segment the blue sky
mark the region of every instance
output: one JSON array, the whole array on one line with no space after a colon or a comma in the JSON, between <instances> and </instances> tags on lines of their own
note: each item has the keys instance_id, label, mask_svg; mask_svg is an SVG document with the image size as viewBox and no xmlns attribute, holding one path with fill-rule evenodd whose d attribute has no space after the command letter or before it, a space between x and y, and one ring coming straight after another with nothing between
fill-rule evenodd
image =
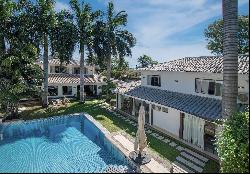
<instances>
[{"instance_id":1,"label":"blue sky","mask_svg":"<svg viewBox=\"0 0 250 174\"><path fill-rule=\"evenodd\" d=\"M221 0L113 0L116 11L125 10L128 14L128 30L135 35L137 42L136 46L132 50L132 57L127 58L131 67L135 67L138 57L144 54L148 55L159 62L163 62L189 56L202 56L211 55L210 51L206 49L206 41L203 33L205 28L211 23L217 19L222 18ZM108 0L87 0L87 2L91 4L94 9L101 9L105 10ZM249 0L239 0L239 14L249 15ZM57 0L55 8L58 11L62 9L69 9L69 0ZM74 54L74 58L80 57L77 49Z\"/></svg>"}]
</instances>

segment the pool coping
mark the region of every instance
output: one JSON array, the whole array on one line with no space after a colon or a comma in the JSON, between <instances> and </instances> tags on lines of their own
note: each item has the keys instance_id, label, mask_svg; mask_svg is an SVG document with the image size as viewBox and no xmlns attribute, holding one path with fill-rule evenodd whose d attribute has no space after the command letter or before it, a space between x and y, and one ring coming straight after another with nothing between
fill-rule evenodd
<instances>
[{"instance_id":1,"label":"pool coping","mask_svg":"<svg viewBox=\"0 0 250 174\"><path fill-rule=\"evenodd\" d=\"M117 141L116 142L112 136L112 134L103 126L90 115L87 113L82 112L84 113L80 113L70 114L71 115L83 115L91 122L104 134L105 138L108 138L106 139L115 146L122 154L129 164L130 165L134 168L135 168L137 173L147 173L151 171L142 171L139 166L132 161L127 154L125 147L124 149Z\"/></svg>"},{"instance_id":2,"label":"pool coping","mask_svg":"<svg viewBox=\"0 0 250 174\"><path fill-rule=\"evenodd\" d=\"M132 167L136 168L136 172L139 173L154 173L152 170L145 165L139 165L130 159L129 154L130 152L119 142L113 137L116 135L121 135L131 142L133 142L131 137L127 137L129 136L125 133L123 132L117 132L111 133L100 123L87 113L83 113L76 113L71 115L77 115L82 114L90 121L99 129L103 132L105 137L123 154L125 158ZM169 168L172 167L167 165L165 159L164 161L161 157L157 157L149 148L146 148L146 151L149 152L150 156L157 162L165 168L169 170L172 170Z\"/></svg>"}]
</instances>

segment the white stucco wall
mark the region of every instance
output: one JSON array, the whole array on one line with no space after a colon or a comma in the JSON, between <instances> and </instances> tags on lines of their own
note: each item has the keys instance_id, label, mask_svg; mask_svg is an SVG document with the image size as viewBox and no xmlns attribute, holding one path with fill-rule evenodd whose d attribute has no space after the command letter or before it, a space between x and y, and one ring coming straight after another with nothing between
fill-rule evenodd
<instances>
[{"instance_id":1,"label":"white stucco wall","mask_svg":"<svg viewBox=\"0 0 250 174\"><path fill-rule=\"evenodd\" d=\"M195 78L205 79L222 80L223 80L223 74L219 73L204 73L198 72L200 73L190 72L177 72L157 71L143 71L142 73L141 80L142 86L146 86L167 90L184 93L198 95L206 97L209 97L221 99L221 96L216 96L207 94L197 93L195 91ZM239 92L242 92L249 93L249 75L245 74L239 74L239 87L245 87L243 88L239 88ZM149 85L147 85L147 75L160 75L161 77L161 87L156 87ZM178 82L175 81L178 80Z\"/></svg>"},{"instance_id":2,"label":"white stucco wall","mask_svg":"<svg viewBox=\"0 0 250 174\"><path fill-rule=\"evenodd\" d=\"M159 111L153 110L153 125L154 125L162 129L164 129L169 132L177 136L177 137L179 136L180 120L180 111L170 108L168 108L168 113L163 112Z\"/></svg>"},{"instance_id":3,"label":"white stucco wall","mask_svg":"<svg viewBox=\"0 0 250 174\"><path fill-rule=\"evenodd\" d=\"M64 85L60 84L49 84L49 86L58 86L58 96L47 96L50 98L62 97L66 96L64 97L70 97L78 95L77 94L77 84L72 84L74 85L70 84L62 84ZM63 95L62 86L72 86L72 95Z\"/></svg>"}]
</instances>

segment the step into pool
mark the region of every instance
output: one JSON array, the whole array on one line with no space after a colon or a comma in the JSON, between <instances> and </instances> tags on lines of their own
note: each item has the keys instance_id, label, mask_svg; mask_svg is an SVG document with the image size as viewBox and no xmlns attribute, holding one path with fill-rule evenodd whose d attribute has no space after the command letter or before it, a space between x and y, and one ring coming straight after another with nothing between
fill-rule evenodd
<instances>
[{"instance_id":1,"label":"step into pool","mask_svg":"<svg viewBox=\"0 0 250 174\"><path fill-rule=\"evenodd\" d=\"M100 129L82 114L76 115L62 116L30 121L25 121L13 123L9 123L0 125L0 132L1 136L0 143L0 172L3 173L21 173L25 172L32 173L69 173L89 172L93 173L106 172L113 170L127 172L133 172L135 171L121 152L108 140Z\"/></svg>"}]
</instances>

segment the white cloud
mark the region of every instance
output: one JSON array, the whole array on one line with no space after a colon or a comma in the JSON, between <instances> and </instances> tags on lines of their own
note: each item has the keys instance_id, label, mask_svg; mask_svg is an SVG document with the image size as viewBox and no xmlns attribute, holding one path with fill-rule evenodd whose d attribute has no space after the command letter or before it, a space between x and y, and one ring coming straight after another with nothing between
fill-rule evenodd
<instances>
[{"instance_id":1,"label":"white cloud","mask_svg":"<svg viewBox=\"0 0 250 174\"><path fill-rule=\"evenodd\" d=\"M204 42L197 42L197 43L185 45L176 45L161 47L151 47L149 48L137 46L133 48L133 57L131 58L127 58L131 67L135 67L135 66L137 63L137 58L144 54L151 56L153 59L158 61L159 62L165 62L171 60L187 57L198 56L202 56L207 55L205 56L211 55L210 51L206 49L206 43Z\"/></svg>"},{"instance_id":2,"label":"white cloud","mask_svg":"<svg viewBox=\"0 0 250 174\"><path fill-rule=\"evenodd\" d=\"M221 16L222 14L222 0L112 0L115 4L115 8L117 11L124 10L128 13L128 26L130 30L135 36L137 39L137 44L135 48L133 48L133 57L128 59L131 66L135 66L137 62L137 58L143 54L149 55L161 62L173 59L189 56L199 56L210 55L210 51L207 50L205 40L203 36L197 37L192 41L183 43L182 39L177 46L176 41L171 45L171 38L173 38L180 33L184 32L193 27L214 17ZM239 6L245 5L249 5L249 0L239 0ZM108 0L99 0L107 4Z\"/></svg>"},{"instance_id":3,"label":"white cloud","mask_svg":"<svg viewBox=\"0 0 250 174\"><path fill-rule=\"evenodd\" d=\"M68 3L64 3L59 1L56 1L55 6L55 11L60 12L58 11L65 10L70 10L70 7Z\"/></svg>"}]
</instances>

